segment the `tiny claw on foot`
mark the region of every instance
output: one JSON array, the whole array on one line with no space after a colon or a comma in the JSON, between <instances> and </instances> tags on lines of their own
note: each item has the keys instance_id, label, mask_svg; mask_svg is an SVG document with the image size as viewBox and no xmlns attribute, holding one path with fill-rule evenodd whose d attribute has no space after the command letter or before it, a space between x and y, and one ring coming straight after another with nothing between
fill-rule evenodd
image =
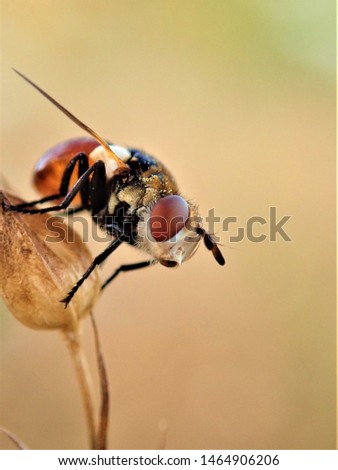
<instances>
[{"instance_id":1,"label":"tiny claw on foot","mask_svg":"<svg viewBox=\"0 0 338 470\"><path fill-rule=\"evenodd\" d=\"M65 304L65 310L68 306L68 305L70 302L73 296L73 293L71 292L69 292L65 298L61 300L60 301L60 302Z\"/></svg>"},{"instance_id":2,"label":"tiny claw on foot","mask_svg":"<svg viewBox=\"0 0 338 470\"><path fill-rule=\"evenodd\" d=\"M25 203L12 205L7 200L3 199L1 201L2 203L2 207L5 212L14 212L31 215L32 214L36 214L41 213L41 210L39 209L34 208L34 205Z\"/></svg>"},{"instance_id":3,"label":"tiny claw on foot","mask_svg":"<svg viewBox=\"0 0 338 470\"><path fill-rule=\"evenodd\" d=\"M8 205L8 210L14 212L30 215L35 214L37 214L41 212L37 209L32 209L20 207L21 206Z\"/></svg>"},{"instance_id":4,"label":"tiny claw on foot","mask_svg":"<svg viewBox=\"0 0 338 470\"><path fill-rule=\"evenodd\" d=\"M9 212L11 209L11 205L4 199L1 200L2 206L2 208L4 212Z\"/></svg>"},{"instance_id":5,"label":"tiny claw on foot","mask_svg":"<svg viewBox=\"0 0 338 470\"><path fill-rule=\"evenodd\" d=\"M3 207L6 213L7 212L14 212L25 213L25 209L19 206L13 205L10 204L5 201L4 200Z\"/></svg>"}]
</instances>

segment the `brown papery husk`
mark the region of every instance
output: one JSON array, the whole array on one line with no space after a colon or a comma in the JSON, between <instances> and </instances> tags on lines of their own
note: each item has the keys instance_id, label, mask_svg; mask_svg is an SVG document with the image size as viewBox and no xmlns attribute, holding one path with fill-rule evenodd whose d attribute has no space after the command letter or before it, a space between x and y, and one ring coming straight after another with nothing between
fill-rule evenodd
<instances>
[{"instance_id":1,"label":"brown papery husk","mask_svg":"<svg viewBox=\"0 0 338 470\"><path fill-rule=\"evenodd\" d=\"M59 218L58 225L60 232L68 233L71 243L65 240L53 241L46 241L46 236L52 236L47 227L46 223L51 214L38 214L34 215L22 214L11 211L4 211L1 202L0 215L0 241L1 245L0 260L1 277L0 286L1 295L13 315L26 326L37 329L50 329L61 328L69 330L77 330L78 320L88 314L93 306L100 290L100 282L98 273L94 271L81 287L66 309L64 304L60 302L88 268L92 261L92 256L80 237ZM15 196L0 192L0 198L12 204L19 204L24 202Z\"/></svg>"}]
</instances>

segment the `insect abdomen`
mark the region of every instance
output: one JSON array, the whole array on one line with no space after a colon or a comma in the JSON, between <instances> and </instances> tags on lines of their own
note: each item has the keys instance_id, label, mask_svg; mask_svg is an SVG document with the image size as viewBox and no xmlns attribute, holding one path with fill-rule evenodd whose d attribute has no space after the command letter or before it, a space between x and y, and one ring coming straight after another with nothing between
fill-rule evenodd
<instances>
[{"instance_id":1,"label":"insect abdomen","mask_svg":"<svg viewBox=\"0 0 338 470\"><path fill-rule=\"evenodd\" d=\"M93 137L78 137L58 144L51 148L40 158L35 167L33 184L43 196L47 196L58 193L61 179L66 167L72 158L81 152L89 155L91 151L100 145ZM70 183L70 188L77 181L78 175L74 171ZM81 200L77 195L73 202L77 203ZM89 160L89 166L93 163Z\"/></svg>"}]
</instances>

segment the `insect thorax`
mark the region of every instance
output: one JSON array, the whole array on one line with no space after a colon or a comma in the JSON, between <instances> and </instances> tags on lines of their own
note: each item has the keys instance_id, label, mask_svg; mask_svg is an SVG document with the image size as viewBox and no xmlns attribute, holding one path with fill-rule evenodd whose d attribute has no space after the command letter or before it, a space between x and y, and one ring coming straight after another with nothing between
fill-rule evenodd
<instances>
[{"instance_id":1,"label":"insect thorax","mask_svg":"<svg viewBox=\"0 0 338 470\"><path fill-rule=\"evenodd\" d=\"M131 157L127 162L130 168L130 172L127 177L123 178L114 176L107 181L107 193L108 195L106 207L95 216L94 219L102 229L128 243L133 245L137 245L137 226L143 213L150 210L159 199L169 195L179 193L175 180L168 170L156 159L138 150L133 149L129 149Z\"/></svg>"}]
</instances>

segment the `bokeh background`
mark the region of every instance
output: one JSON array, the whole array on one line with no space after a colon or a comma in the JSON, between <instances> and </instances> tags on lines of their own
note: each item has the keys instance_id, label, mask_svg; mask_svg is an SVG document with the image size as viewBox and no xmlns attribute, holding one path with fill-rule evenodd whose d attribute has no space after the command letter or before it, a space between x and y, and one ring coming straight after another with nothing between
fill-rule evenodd
<instances>
[{"instance_id":1,"label":"bokeh background","mask_svg":"<svg viewBox=\"0 0 338 470\"><path fill-rule=\"evenodd\" d=\"M158 267L122 275L102 295L95 310L109 374L111 396L110 449L215 449L220 448L273 449L332 449L336 446L335 309L335 6L334 0L235 0L177 0L45 1L2 0L1 91L1 178L27 200L36 196L31 183L32 169L39 156L53 144L83 133L10 70L12 65L30 77L101 134L115 142L143 148L164 161L177 178L183 193L199 202L203 216L212 207L220 217L236 216L239 223L230 230L232 235L254 215L268 218L271 205L277 207L277 216L292 215L285 228L292 241L230 243L229 234L216 227L228 265L221 269L202 246L192 260L176 271ZM2 304L1 323L1 422L34 449L81 449L87 446L85 424L78 388L68 354L57 332L32 331L17 323ZM102 279L122 263L142 260L144 255L124 246L105 264ZM95 369L92 332L88 320L84 325L85 342L91 365ZM94 255L102 251L101 243L90 243ZM0 437L1 448L14 448L7 439ZM268 235L268 224L254 229Z\"/></svg>"}]
</instances>

